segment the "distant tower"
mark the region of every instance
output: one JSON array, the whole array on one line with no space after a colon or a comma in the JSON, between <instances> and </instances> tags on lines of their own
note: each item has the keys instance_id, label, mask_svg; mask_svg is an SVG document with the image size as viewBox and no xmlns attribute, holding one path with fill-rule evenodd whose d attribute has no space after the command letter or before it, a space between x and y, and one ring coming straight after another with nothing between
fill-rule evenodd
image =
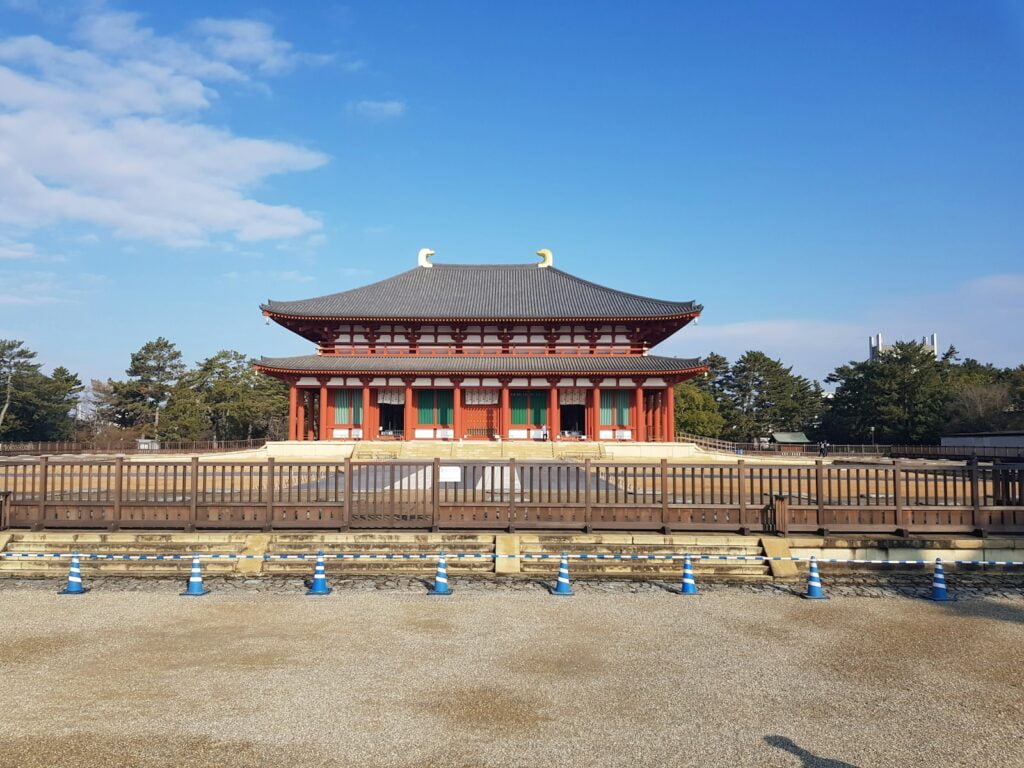
<instances>
[{"instance_id":1,"label":"distant tower","mask_svg":"<svg viewBox=\"0 0 1024 768\"><path fill-rule=\"evenodd\" d=\"M879 333L869 338L869 360L876 360L885 352L891 349L892 345L883 343L882 335ZM932 353L937 360L939 358L938 339L937 334L933 333L930 337L923 337L919 343L924 349Z\"/></svg>"}]
</instances>

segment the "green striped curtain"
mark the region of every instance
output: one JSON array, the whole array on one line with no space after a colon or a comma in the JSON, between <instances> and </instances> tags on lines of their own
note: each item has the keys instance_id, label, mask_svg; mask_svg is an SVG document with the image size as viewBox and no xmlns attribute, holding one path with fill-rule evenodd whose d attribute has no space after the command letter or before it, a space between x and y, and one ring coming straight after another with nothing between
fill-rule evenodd
<instances>
[{"instance_id":1,"label":"green striped curtain","mask_svg":"<svg viewBox=\"0 0 1024 768\"><path fill-rule=\"evenodd\" d=\"M616 424L619 426L629 426L630 422L630 401L631 393L628 391L620 391L617 392L617 407Z\"/></svg>"},{"instance_id":2,"label":"green striped curtain","mask_svg":"<svg viewBox=\"0 0 1024 768\"><path fill-rule=\"evenodd\" d=\"M417 390L416 393L418 413L418 424L423 425L434 425L435 393L433 390Z\"/></svg>"},{"instance_id":3,"label":"green striped curtain","mask_svg":"<svg viewBox=\"0 0 1024 768\"><path fill-rule=\"evenodd\" d=\"M352 396L351 390L336 390L334 402L335 412L335 423L340 425L353 423L349 421Z\"/></svg>"},{"instance_id":4,"label":"green striped curtain","mask_svg":"<svg viewBox=\"0 0 1024 768\"><path fill-rule=\"evenodd\" d=\"M511 420L511 425L527 425L528 397L528 392L520 390L514 390L510 392Z\"/></svg>"},{"instance_id":5,"label":"green striped curtain","mask_svg":"<svg viewBox=\"0 0 1024 768\"><path fill-rule=\"evenodd\" d=\"M355 425L363 425L363 413L362 390L351 390L352 416L352 423Z\"/></svg>"},{"instance_id":6,"label":"green striped curtain","mask_svg":"<svg viewBox=\"0 0 1024 768\"><path fill-rule=\"evenodd\" d=\"M600 390L600 425L605 426L611 426L614 424L615 392L608 390Z\"/></svg>"},{"instance_id":7,"label":"green striped curtain","mask_svg":"<svg viewBox=\"0 0 1024 768\"><path fill-rule=\"evenodd\" d=\"M540 391L533 391L531 395L532 424L536 426L547 424L547 393Z\"/></svg>"},{"instance_id":8,"label":"green striped curtain","mask_svg":"<svg viewBox=\"0 0 1024 768\"><path fill-rule=\"evenodd\" d=\"M453 424L453 405L454 403L453 390L437 390L436 393L438 424L447 426Z\"/></svg>"}]
</instances>

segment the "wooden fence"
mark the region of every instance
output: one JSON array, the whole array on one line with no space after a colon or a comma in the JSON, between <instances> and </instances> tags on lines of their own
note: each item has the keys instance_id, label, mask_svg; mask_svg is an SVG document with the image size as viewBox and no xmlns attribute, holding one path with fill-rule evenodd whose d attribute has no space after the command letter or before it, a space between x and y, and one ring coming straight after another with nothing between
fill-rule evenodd
<instances>
[{"instance_id":1,"label":"wooden fence","mask_svg":"<svg viewBox=\"0 0 1024 768\"><path fill-rule=\"evenodd\" d=\"M125 459L61 460L43 458L0 462L0 494L9 494L1 524L10 528L317 529L524 529L801 532L989 532L1024 534L1024 468L1008 466L931 466L894 463L851 466L824 464L797 466L736 463L732 465L632 464L599 462L435 461L254 462L160 461L134 462Z\"/></svg>"},{"instance_id":2,"label":"wooden fence","mask_svg":"<svg viewBox=\"0 0 1024 768\"><path fill-rule=\"evenodd\" d=\"M828 456L859 456L881 458L912 458L942 460L965 460L976 458L983 460L996 459L1024 459L1024 448L1011 447L865 444L828 444ZM791 455L814 456L819 455L820 447L817 443L791 444L738 443L684 433L676 433L676 441L693 443L709 450L745 455L749 454L761 456L768 455L786 456Z\"/></svg>"},{"instance_id":3,"label":"wooden fence","mask_svg":"<svg viewBox=\"0 0 1024 768\"><path fill-rule=\"evenodd\" d=\"M135 440L129 440L97 443L93 442L61 441L39 442L0 442L0 456L56 455L63 454L98 453L152 454L165 453L185 453L234 451L263 447L269 438L254 438L245 440L191 441L161 441L159 448L139 449Z\"/></svg>"}]
</instances>

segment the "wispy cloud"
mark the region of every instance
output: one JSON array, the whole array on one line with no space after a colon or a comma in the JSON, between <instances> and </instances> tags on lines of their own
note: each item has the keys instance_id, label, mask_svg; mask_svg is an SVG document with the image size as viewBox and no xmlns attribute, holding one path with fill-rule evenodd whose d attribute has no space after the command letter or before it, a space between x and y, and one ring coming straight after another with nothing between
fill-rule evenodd
<instances>
[{"instance_id":1,"label":"wispy cloud","mask_svg":"<svg viewBox=\"0 0 1024 768\"><path fill-rule=\"evenodd\" d=\"M71 304L79 302L102 287L107 281L106 276L90 273L85 273L68 277L47 271L30 271L24 272L0 271L0 306L17 307L27 307L57 304Z\"/></svg>"},{"instance_id":2,"label":"wispy cloud","mask_svg":"<svg viewBox=\"0 0 1024 768\"><path fill-rule=\"evenodd\" d=\"M26 230L71 220L98 226L124 237L149 239L173 245L197 245L221 234L243 241L296 237L320 228L318 219L294 206L261 203L249 191L270 175L313 169L328 161L322 153L289 143L243 137L202 122L201 114L217 96L215 85L227 83L253 83L256 76L279 73L303 63L319 63L324 57L296 52L291 45L276 38L270 25L243 19L198 21L191 36L170 37L142 25L138 14L105 12L87 15L77 22L76 35L81 47L61 46L35 35L0 39L0 225Z\"/></svg>"},{"instance_id":3,"label":"wispy cloud","mask_svg":"<svg viewBox=\"0 0 1024 768\"><path fill-rule=\"evenodd\" d=\"M369 120L383 120L400 117L405 113L407 108L405 102L398 100L359 100L361 101L350 102L347 106L350 113Z\"/></svg>"},{"instance_id":4,"label":"wispy cloud","mask_svg":"<svg viewBox=\"0 0 1024 768\"><path fill-rule=\"evenodd\" d=\"M276 283L307 283L315 280L314 276L294 270L276 271L253 270L249 271L230 271L223 274L224 278L233 281L240 281L259 282L271 286Z\"/></svg>"}]
</instances>

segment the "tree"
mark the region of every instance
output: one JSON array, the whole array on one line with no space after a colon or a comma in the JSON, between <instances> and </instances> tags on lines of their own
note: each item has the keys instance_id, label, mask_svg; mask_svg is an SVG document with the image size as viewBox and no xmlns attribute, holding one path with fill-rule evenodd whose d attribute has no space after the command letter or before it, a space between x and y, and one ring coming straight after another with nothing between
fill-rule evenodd
<instances>
[{"instance_id":1,"label":"tree","mask_svg":"<svg viewBox=\"0 0 1024 768\"><path fill-rule=\"evenodd\" d=\"M690 381L675 386L675 432L708 437L719 437L726 421L719 412L718 404L710 393Z\"/></svg>"},{"instance_id":2,"label":"tree","mask_svg":"<svg viewBox=\"0 0 1024 768\"><path fill-rule=\"evenodd\" d=\"M825 381L838 385L825 418L824 431L832 442L866 443L872 439L882 443L902 444L937 443L948 414L952 399L949 370L953 358L937 361L932 352L919 343L898 342L875 359L862 362L852 362L835 370Z\"/></svg>"},{"instance_id":3,"label":"tree","mask_svg":"<svg viewBox=\"0 0 1024 768\"><path fill-rule=\"evenodd\" d=\"M28 350L21 341L13 340L0 340L0 384L3 400L0 406L0 435L5 432L5 421L15 396L16 388L19 379L39 371L40 365L32 362L36 356L35 352Z\"/></svg>"},{"instance_id":4,"label":"tree","mask_svg":"<svg viewBox=\"0 0 1024 768\"><path fill-rule=\"evenodd\" d=\"M105 384L94 382L98 414L101 418L123 427L142 427L144 433L159 438L160 428L160 411L166 402L171 390L186 371L180 352L174 344L163 337L159 337L155 340L148 342L131 355L130 364L126 371L127 381L108 380Z\"/></svg>"},{"instance_id":5,"label":"tree","mask_svg":"<svg viewBox=\"0 0 1024 768\"><path fill-rule=\"evenodd\" d=\"M745 442L766 436L775 431L789 431L812 430L817 427L822 407L821 387L817 383L792 373L792 369L758 351L748 351L735 362L721 380L719 406L726 425L722 435L734 441Z\"/></svg>"},{"instance_id":6,"label":"tree","mask_svg":"<svg viewBox=\"0 0 1024 768\"><path fill-rule=\"evenodd\" d=\"M185 374L171 392L165 412L163 425L167 436L178 439L238 440L271 435L279 437L286 421L288 408L287 387L284 383L258 373L252 366L252 361L239 352L224 350L199 363L195 369Z\"/></svg>"}]
</instances>

